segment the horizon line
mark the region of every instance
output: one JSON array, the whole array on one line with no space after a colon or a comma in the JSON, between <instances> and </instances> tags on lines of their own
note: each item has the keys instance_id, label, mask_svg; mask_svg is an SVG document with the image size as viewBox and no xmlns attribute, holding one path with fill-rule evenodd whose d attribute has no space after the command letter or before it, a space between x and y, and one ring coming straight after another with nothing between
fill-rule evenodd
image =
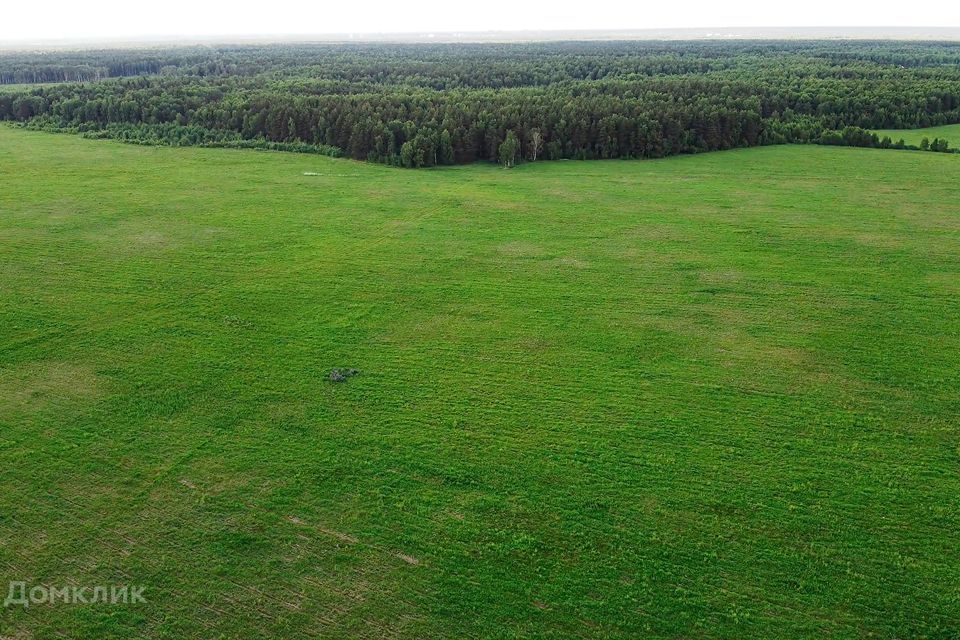
<instances>
[{"instance_id":1,"label":"horizon line","mask_svg":"<svg viewBox=\"0 0 960 640\"><path fill-rule=\"evenodd\" d=\"M141 46L171 44L187 45L242 44L256 43L271 44L300 43L468 43L645 40L786 40L809 39L864 40L918 40L929 39L960 40L960 26L839 26L735 26L596 29L424 30L400 31L343 31L319 33L257 33L177 35L173 34L149 34L134 36L86 36L25 38L0 40L0 49L34 48L39 47L99 46L112 47L127 45Z\"/></svg>"}]
</instances>

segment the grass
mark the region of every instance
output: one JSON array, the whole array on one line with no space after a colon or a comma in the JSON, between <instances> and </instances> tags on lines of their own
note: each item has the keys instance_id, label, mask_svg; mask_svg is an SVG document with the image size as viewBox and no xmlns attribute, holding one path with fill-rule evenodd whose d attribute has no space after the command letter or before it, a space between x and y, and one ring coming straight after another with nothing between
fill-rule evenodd
<instances>
[{"instance_id":1,"label":"grass","mask_svg":"<svg viewBox=\"0 0 960 640\"><path fill-rule=\"evenodd\" d=\"M27 91L37 88L52 86L60 83L25 83L21 84L15 83L10 83L6 84L0 84L0 92L11 92L28 90Z\"/></svg>"},{"instance_id":2,"label":"grass","mask_svg":"<svg viewBox=\"0 0 960 640\"><path fill-rule=\"evenodd\" d=\"M952 147L960 147L960 124L953 124L934 127L916 129L896 130L877 130L876 132L880 137L889 136L894 143L903 138L907 145L919 145L925 136L930 142L937 138L946 139Z\"/></svg>"},{"instance_id":3,"label":"grass","mask_svg":"<svg viewBox=\"0 0 960 640\"><path fill-rule=\"evenodd\" d=\"M50 585L144 584L148 604L0 608L0 634L20 638L462 638L952 638L960 621L960 221L959 156L818 146L770 147L662 160L536 163L508 171L485 165L412 172L315 156L227 150L150 148L0 127L0 578ZM333 368L357 368L361 373L337 384L327 378Z\"/></svg>"}]
</instances>

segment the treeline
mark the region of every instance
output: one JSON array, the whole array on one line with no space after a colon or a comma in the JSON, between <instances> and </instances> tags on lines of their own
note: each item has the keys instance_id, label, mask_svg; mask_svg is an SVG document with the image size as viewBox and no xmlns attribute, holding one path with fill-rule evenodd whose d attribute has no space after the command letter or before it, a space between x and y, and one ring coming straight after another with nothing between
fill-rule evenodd
<instances>
[{"instance_id":1,"label":"treeline","mask_svg":"<svg viewBox=\"0 0 960 640\"><path fill-rule=\"evenodd\" d=\"M41 116L19 124L26 129L63 133L74 133L89 139L112 139L127 143L151 146L193 146L281 151L317 154L333 157L341 157L342 153L340 149L332 146L311 144L298 141L286 142L269 141L263 138L245 139L235 132L208 129L195 125L186 126L173 123L135 125L120 123L112 123L102 127L92 127L86 124L68 127L48 117Z\"/></svg>"},{"instance_id":2,"label":"treeline","mask_svg":"<svg viewBox=\"0 0 960 640\"><path fill-rule=\"evenodd\" d=\"M877 128L915 128L960 122L960 46L945 43L815 42L699 42L677 43L606 42L493 45L330 45L176 49L130 53L114 51L50 54L43 63L68 69L81 63L136 77L52 85L0 93L0 119L150 144L249 145L305 150L410 167L487 161L500 162L547 159L646 158L785 142L882 146L882 140L863 145L856 131ZM33 58L0 56L0 74L25 71L10 62Z\"/></svg>"},{"instance_id":3,"label":"treeline","mask_svg":"<svg viewBox=\"0 0 960 640\"><path fill-rule=\"evenodd\" d=\"M218 54L205 47L185 47L160 49L128 49L37 51L0 51L0 84L23 84L100 81L104 79L165 73L176 73L179 69L196 68L210 62L211 56Z\"/></svg>"},{"instance_id":4,"label":"treeline","mask_svg":"<svg viewBox=\"0 0 960 640\"><path fill-rule=\"evenodd\" d=\"M960 43L840 41L722 41L644 42L574 42L465 44L317 44L213 46L90 50L28 51L0 51L0 84L68 82L165 73L203 77L270 75L378 84L405 84L439 89L538 86L569 80L600 80L615 77L700 74L726 69L756 66L761 61L773 66L808 67L806 72L847 78L872 74L886 67L937 70L960 64Z\"/></svg>"},{"instance_id":5,"label":"treeline","mask_svg":"<svg viewBox=\"0 0 960 640\"><path fill-rule=\"evenodd\" d=\"M881 137L876 133L857 127L850 126L838 131L826 131L813 141L817 144L828 145L889 149L926 151L948 153L958 153L960 150L951 148L948 140L935 137L932 141L927 137L923 137L919 145L907 144L903 138L894 141L889 135Z\"/></svg>"},{"instance_id":6,"label":"treeline","mask_svg":"<svg viewBox=\"0 0 960 640\"><path fill-rule=\"evenodd\" d=\"M720 83L707 93L700 87L671 87L665 91L639 88L635 83L585 83L541 88L462 90L443 92L421 89L379 93L298 95L283 91L245 89L179 79L154 78L94 84L83 87L53 87L38 89L27 95L0 95L0 118L27 121L39 117L63 127L107 128L112 125L153 126L167 123L237 133L243 138L338 147L351 158L413 167L498 160L498 150L510 130L519 138L525 159L655 157L760 144L762 129L759 101L753 96L723 95Z\"/></svg>"}]
</instances>

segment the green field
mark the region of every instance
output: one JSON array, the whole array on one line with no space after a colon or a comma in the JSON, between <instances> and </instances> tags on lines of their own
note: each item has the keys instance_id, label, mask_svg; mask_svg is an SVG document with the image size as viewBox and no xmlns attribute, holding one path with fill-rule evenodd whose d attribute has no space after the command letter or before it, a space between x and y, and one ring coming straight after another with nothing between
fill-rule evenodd
<instances>
[{"instance_id":1,"label":"green field","mask_svg":"<svg viewBox=\"0 0 960 640\"><path fill-rule=\"evenodd\" d=\"M506 171L487 164L416 172L300 154L141 147L0 127L0 578L35 585L142 585L147 604L35 605L0 609L0 635L17 638L955 638L960 625L960 156L817 146L766 147L661 160L534 163ZM362 373L339 384L327 379L334 367L356 367Z\"/></svg>"},{"instance_id":2,"label":"green field","mask_svg":"<svg viewBox=\"0 0 960 640\"><path fill-rule=\"evenodd\" d=\"M893 142L903 139L908 145L919 145L925 136L930 142L936 138L946 139L950 144L952 148L960 147L960 124L953 124L927 128L898 130L894 129L890 130L877 130L876 132L880 137L889 136Z\"/></svg>"},{"instance_id":3,"label":"green field","mask_svg":"<svg viewBox=\"0 0 960 640\"><path fill-rule=\"evenodd\" d=\"M28 91L37 88L53 86L58 83L32 83L28 84L0 84L0 92L5 92Z\"/></svg>"}]
</instances>

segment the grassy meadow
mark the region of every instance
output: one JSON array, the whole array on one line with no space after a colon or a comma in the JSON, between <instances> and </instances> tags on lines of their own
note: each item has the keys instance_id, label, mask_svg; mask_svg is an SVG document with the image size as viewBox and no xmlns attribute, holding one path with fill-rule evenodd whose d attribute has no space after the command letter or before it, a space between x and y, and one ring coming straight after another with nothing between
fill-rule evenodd
<instances>
[{"instance_id":1,"label":"grassy meadow","mask_svg":"<svg viewBox=\"0 0 960 640\"><path fill-rule=\"evenodd\" d=\"M153 148L0 127L0 580L45 585L144 585L145 605L39 605L0 608L0 636L16 638L956 638L960 621L960 155L819 146L767 147L658 160L533 163L508 171L489 165L410 171L309 155L189 148ZM338 366L361 371L342 383L328 380Z\"/></svg>"},{"instance_id":2,"label":"grassy meadow","mask_svg":"<svg viewBox=\"0 0 960 640\"><path fill-rule=\"evenodd\" d=\"M54 86L54 85L59 83L37 83L23 84L9 83L7 84L0 84L0 92L14 92L26 90L30 90L42 87Z\"/></svg>"},{"instance_id":3,"label":"grassy meadow","mask_svg":"<svg viewBox=\"0 0 960 640\"><path fill-rule=\"evenodd\" d=\"M952 148L960 147L960 124L953 124L933 127L914 129L905 129L877 130L876 132L880 137L889 136L894 143L901 139L910 145L920 145L922 139L926 137L929 141L933 141L935 138L946 139Z\"/></svg>"}]
</instances>

